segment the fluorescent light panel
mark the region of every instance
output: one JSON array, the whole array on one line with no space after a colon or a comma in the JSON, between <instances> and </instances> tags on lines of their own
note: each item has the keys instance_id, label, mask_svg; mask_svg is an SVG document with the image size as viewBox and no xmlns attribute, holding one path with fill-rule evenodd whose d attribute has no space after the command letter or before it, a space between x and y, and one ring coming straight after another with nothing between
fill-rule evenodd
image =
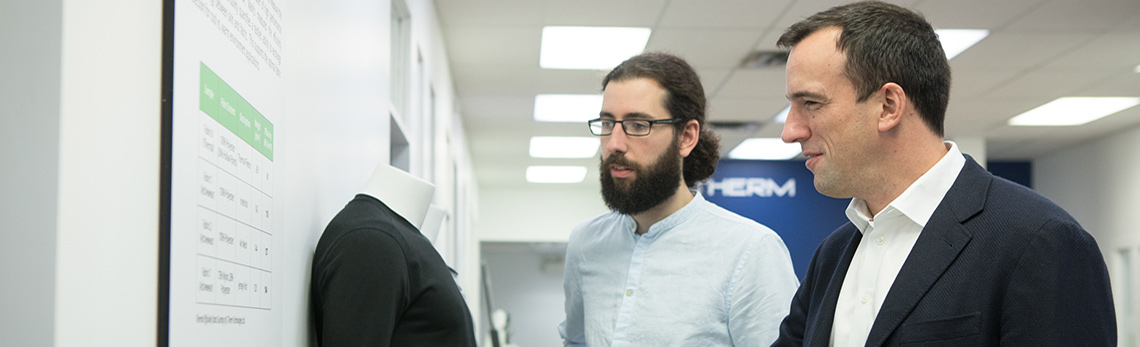
<instances>
[{"instance_id":1,"label":"fluorescent light panel","mask_svg":"<svg viewBox=\"0 0 1140 347\"><path fill-rule=\"evenodd\" d=\"M584 123L599 116L602 102L602 95L596 94L540 94L535 97L534 120L544 122L579 122Z\"/></svg>"},{"instance_id":2,"label":"fluorescent light panel","mask_svg":"<svg viewBox=\"0 0 1140 347\"><path fill-rule=\"evenodd\" d=\"M1062 97L1014 117L1009 120L1008 124L1014 126L1073 126L1082 125L1129 108L1140 104L1140 97Z\"/></svg>"},{"instance_id":3,"label":"fluorescent light panel","mask_svg":"<svg viewBox=\"0 0 1140 347\"><path fill-rule=\"evenodd\" d=\"M630 57L640 53L644 50L651 32L650 28L626 27L578 27L548 26L543 28L540 52L540 67L550 69L610 70Z\"/></svg>"},{"instance_id":4,"label":"fluorescent light panel","mask_svg":"<svg viewBox=\"0 0 1140 347\"><path fill-rule=\"evenodd\" d=\"M947 58L949 60L972 46L989 35L989 30L973 29L939 29L934 31L936 31Z\"/></svg>"},{"instance_id":5,"label":"fluorescent light panel","mask_svg":"<svg viewBox=\"0 0 1140 347\"><path fill-rule=\"evenodd\" d=\"M600 145L600 140L596 137L559 137L537 136L531 138L529 150L530 156L536 158L590 158L595 155Z\"/></svg>"},{"instance_id":6,"label":"fluorescent light panel","mask_svg":"<svg viewBox=\"0 0 1140 347\"><path fill-rule=\"evenodd\" d=\"M728 154L728 158L735 159L781 160L792 159L801 153L801 146L797 143L784 143L780 138L750 138L745 140Z\"/></svg>"},{"instance_id":7,"label":"fluorescent light panel","mask_svg":"<svg viewBox=\"0 0 1140 347\"><path fill-rule=\"evenodd\" d=\"M587 170L585 166L528 166L526 172L526 177L528 182L535 183L578 183L584 180Z\"/></svg>"}]
</instances>

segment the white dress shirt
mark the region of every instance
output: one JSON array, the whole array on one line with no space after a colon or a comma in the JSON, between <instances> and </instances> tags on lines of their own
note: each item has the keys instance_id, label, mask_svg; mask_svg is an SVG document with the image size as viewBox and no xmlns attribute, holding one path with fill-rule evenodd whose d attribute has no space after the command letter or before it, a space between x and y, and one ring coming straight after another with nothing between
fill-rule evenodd
<instances>
[{"instance_id":1,"label":"white dress shirt","mask_svg":"<svg viewBox=\"0 0 1140 347\"><path fill-rule=\"evenodd\" d=\"M831 346L864 346L876 317L895 279L926 224L956 179L965 163L965 159L955 143L947 141L949 152L881 211L871 218L866 202L859 198L853 198L846 210L846 215L863 235L857 248L841 288L836 308L830 342Z\"/></svg>"},{"instance_id":2,"label":"white dress shirt","mask_svg":"<svg viewBox=\"0 0 1140 347\"><path fill-rule=\"evenodd\" d=\"M636 223L630 216L611 212L582 223L572 232L567 250L565 267L566 319L558 328L566 346L768 346L776 339L781 321L787 314L798 284L787 249L779 236L769 228L710 203L697 192L691 202L671 215L652 225L644 235L636 235Z\"/></svg>"}]
</instances>

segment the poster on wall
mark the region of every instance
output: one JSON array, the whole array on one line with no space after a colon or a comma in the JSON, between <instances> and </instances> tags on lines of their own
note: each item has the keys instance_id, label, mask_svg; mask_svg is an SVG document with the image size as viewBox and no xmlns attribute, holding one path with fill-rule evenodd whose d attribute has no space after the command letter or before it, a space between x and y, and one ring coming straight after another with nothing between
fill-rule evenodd
<instances>
[{"instance_id":1,"label":"poster on wall","mask_svg":"<svg viewBox=\"0 0 1140 347\"><path fill-rule=\"evenodd\" d=\"M834 199L818 193L813 184L814 176L804 165L803 161L720 160L714 174L698 188L707 200L736 213L754 220L769 227L779 234L788 248L797 276L803 281L812 256L822 240L838 227L848 221L844 212L849 203L849 199Z\"/></svg>"},{"instance_id":2,"label":"poster on wall","mask_svg":"<svg viewBox=\"0 0 1140 347\"><path fill-rule=\"evenodd\" d=\"M167 0L164 9L164 87L163 184L159 322L159 346L280 346L281 308L277 285L281 282L277 253L282 243L279 213L284 202L278 188L278 161L284 154L274 146L282 129L284 96L282 62L283 22L288 18L279 0Z\"/></svg>"}]
</instances>

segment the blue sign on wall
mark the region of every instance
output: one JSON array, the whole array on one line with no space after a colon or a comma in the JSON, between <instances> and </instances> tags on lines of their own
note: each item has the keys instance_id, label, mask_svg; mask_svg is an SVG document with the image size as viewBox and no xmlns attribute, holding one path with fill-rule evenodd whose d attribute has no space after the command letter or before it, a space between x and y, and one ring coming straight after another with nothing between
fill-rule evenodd
<instances>
[{"instance_id":1,"label":"blue sign on wall","mask_svg":"<svg viewBox=\"0 0 1140 347\"><path fill-rule=\"evenodd\" d=\"M763 161L722 159L715 172L699 189L707 200L736 213L765 225L774 230L783 240L788 247L797 276L802 280L805 275L813 254L822 240L838 227L848 221L844 213L850 199L836 199L825 196L817 192L813 184L813 175L804 165L803 161Z\"/></svg>"}]
</instances>

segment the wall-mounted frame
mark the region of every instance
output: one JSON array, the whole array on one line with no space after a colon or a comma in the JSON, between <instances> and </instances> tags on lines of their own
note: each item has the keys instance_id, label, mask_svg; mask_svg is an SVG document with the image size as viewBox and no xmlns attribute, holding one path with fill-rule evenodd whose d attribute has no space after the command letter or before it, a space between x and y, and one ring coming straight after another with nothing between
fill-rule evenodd
<instances>
[{"instance_id":1,"label":"wall-mounted frame","mask_svg":"<svg viewBox=\"0 0 1140 347\"><path fill-rule=\"evenodd\" d=\"M277 212L284 202L277 192L281 154L274 145L283 127L284 90L282 80L283 9L273 0L243 1L165 0L163 30L162 139L158 346L225 346L280 345L282 316L277 286L280 282L280 260L276 255L282 242L276 232L282 226Z\"/></svg>"}]
</instances>

